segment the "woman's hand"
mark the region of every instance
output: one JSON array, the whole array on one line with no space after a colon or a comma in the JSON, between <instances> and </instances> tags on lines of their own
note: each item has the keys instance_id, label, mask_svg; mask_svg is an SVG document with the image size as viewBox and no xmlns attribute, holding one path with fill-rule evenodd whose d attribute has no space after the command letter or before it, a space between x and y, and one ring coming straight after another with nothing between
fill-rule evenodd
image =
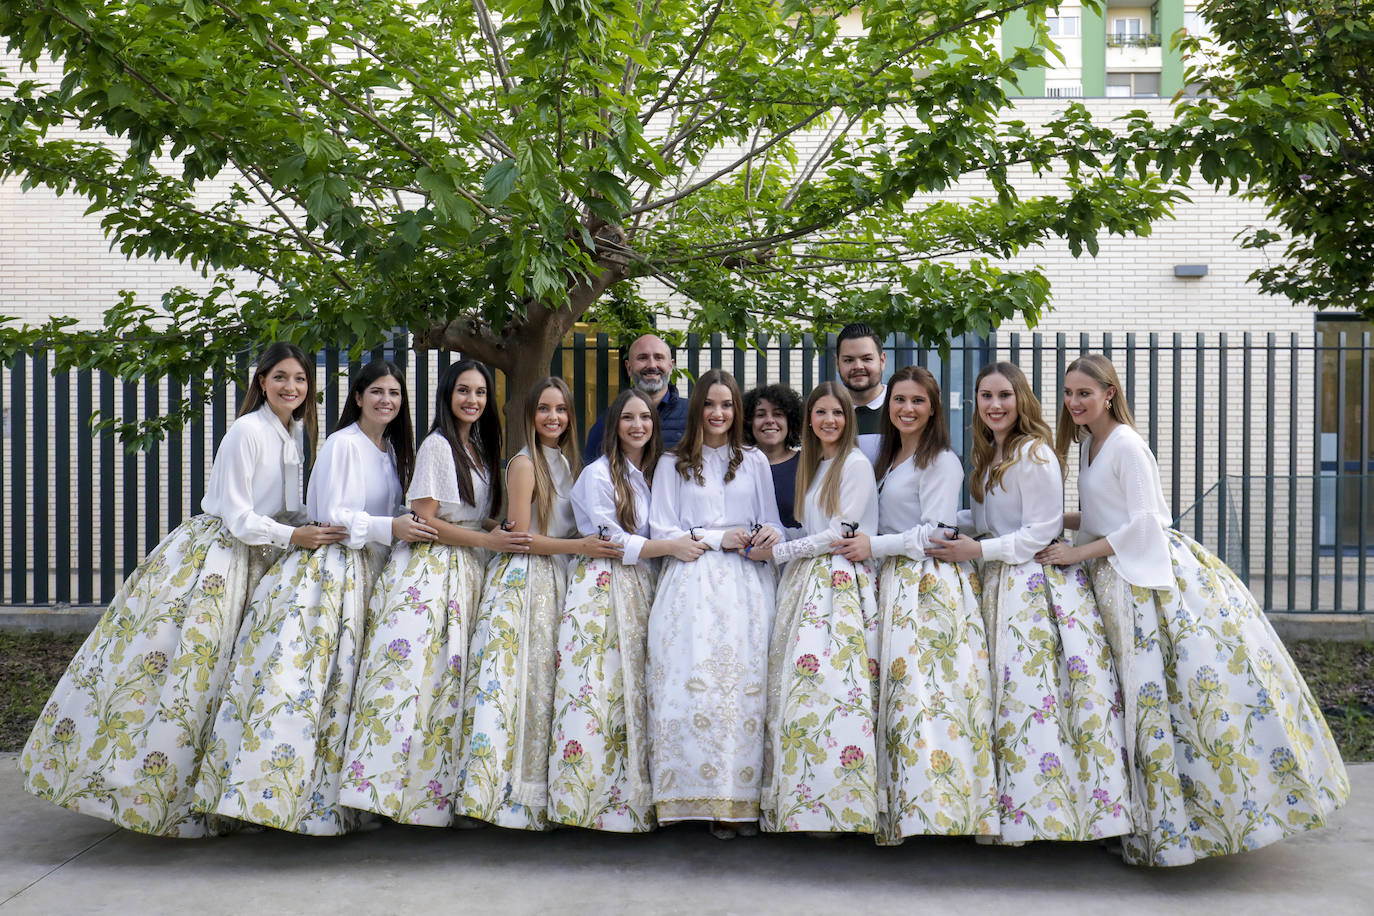
<instances>
[{"instance_id":1,"label":"woman's hand","mask_svg":"<svg viewBox=\"0 0 1374 916\"><path fill-rule=\"evenodd\" d=\"M872 555L870 537L865 533L860 531L831 543L832 554L842 557L853 562L861 562L870 559Z\"/></svg>"},{"instance_id":2,"label":"woman's hand","mask_svg":"<svg viewBox=\"0 0 1374 916\"><path fill-rule=\"evenodd\" d=\"M750 540L749 545L756 549L761 548L771 548L781 541L781 533L770 525L761 525L753 534Z\"/></svg>"},{"instance_id":3,"label":"woman's hand","mask_svg":"<svg viewBox=\"0 0 1374 916\"><path fill-rule=\"evenodd\" d=\"M759 562L771 562L774 558L774 546L770 544L766 546L751 546L748 553L745 555L747 559Z\"/></svg>"},{"instance_id":4,"label":"woman's hand","mask_svg":"<svg viewBox=\"0 0 1374 916\"><path fill-rule=\"evenodd\" d=\"M499 524L487 533L485 548L494 552L525 554L529 553L532 537L529 532L503 529Z\"/></svg>"},{"instance_id":5,"label":"woman's hand","mask_svg":"<svg viewBox=\"0 0 1374 916\"><path fill-rule=\"evenodd\" d=\"M575 552L590 558L607 558L620 559L623 555L623 546L609 539L604 539L597 535L589 535L576 540L577 547Z\"/></svg>"},{"instance_id":6,"label":"woman's hand","mask_svg":"<svg viewBox=\"0 0 1374 916\"><path fill-rule=\"evenodd\" d=\"M290 537L290 543L294 545L309 549L315 549L329 544L338 543L344 540L347 535L347 528L340 526L327 526L311 524L295 527Z\"/></svg>"},{"instance_id":7,"label":"woman's hand","mask_svg":"<svg viewBox=\"0 0 1374 916\"><path fill-rule=\"evenodd\" d=\"M684 535L667 541L668 547L666 555L681 561L688 562L694 561L710 549L706 542L695 540L688 535Z\"/></svg>"},{"instance_id":8,"label":"woman's hand","mask_svg":"<svg viewBox=\"0 0 1374 916\"><path fill-rule=\"evenodd\" d=\"M980 542L961 534L951 539L932 537L925 552L927 556L950 562L966 562L977 558L981 558L983 554Z\"/></svg>"},{"instance_id":9,"label":"woman's hand","mask_svg":"<svg viewBox=\"0 0 1374 916\"><path fill-rule=\"evenodd\" d=\"M1045 565L1066 566L1081 562L1084 558L1081 550L1063 541L1056 541L1036 553L1034 559L1038 562Z\"/></svg>"},{"instance_id":10,"label":"woman's hand","mask_svg":"<svg viewBox=\"0 0 1374 916\"><path fill-rule=\"evenodd\" d=\"M730 529L723 534L721 545L722 550L741 550L750 545L750 534L747 529L740 527Z\"/></svg>"},{"instance_id":11,"label":"woman's hand","mask_svg":"<svg viewBox=\"0 0 1374 916\"><path fill-rule=\"evenodd\" d=\"M394 538L410 543L435 541L438 534L437 530L416 514L411 513L393 518L392 533Z\"/></svg>"}]
</instances>

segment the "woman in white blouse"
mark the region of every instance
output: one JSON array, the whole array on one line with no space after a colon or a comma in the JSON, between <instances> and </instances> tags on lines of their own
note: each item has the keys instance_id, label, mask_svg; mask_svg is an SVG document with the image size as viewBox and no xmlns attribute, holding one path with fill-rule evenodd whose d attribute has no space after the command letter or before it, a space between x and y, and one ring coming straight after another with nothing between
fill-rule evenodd
<instances>
[{"instance_id":1,"label":"woman in white blouse","mask_svg":"<svg viewBox=\"0 0 1374 916\"><path fill-rule=\"evenodd\" d=\"M1078 441L1080 513L1066 515L1066 524L1079 530L1078 545L1053 544L1037 555L1044 562L1062 565L1085 562L1111 639L1123 688L1137 827L1123 842L1124 857L1132 864L1170 866L1263 846L1292 834L1322 826L1349 795L1345 769L1318 705L1250 592L1218 558L1182 533L1172 530L1155 458L1136 431L1114 367L1103 355L1088 354L1068 366L1057 443L1062 457Z\"/></svg>"},{"instance_id":2,"label":"woman in white blouse","mask_svg":"<svg viewBox=\"0 0 1374 916\"><path fill-rule=\"evenodd\" d=\"M656 564L648 562L663 555L690 562L706 551L706 545L685 534L669 540L649 540L649 481L663 451L658 414L642 393L630 388L620 393L607 410L603 454L579 475L570 497L579 532L618 543L624 550L623 558L578 557L569 575L568 588L558 630L553 724L549 760L549 819L557 823L615 832L644 832L655 826L649 782L647 699L644 686L647 623L653 599Z\"/></svg>"},{"instance_id":3,"label":"woman in white blouse","mask_svg":"<svg viewBox=\"0 0 1374 916\"><path fill-rule=\"evenodd\" d=\"M747 557L750 551L775 545L780 537L771 471L762 453L743 445L743 414L740 390L730 373L713 369L702 374L692 392L684 436L675 451L666 454L655 469L649 531L655 539L676 539L686 534L711 548L696 561L666 560L650 615L648 641L648 682L652 794L659 823L705 819L720 839L757 831L763 754L768 637L773 614L774 586L772 569Z\"/></svg>"},{"instance_id":4,"label":"woman in white blouse","mask_svg":"<svg viewBox=\"0 0 1374 916\"><path fill-rule=\"evenodd\" d=\"M556 658L555 640L566 585L565 554L620 557L621 545L594 536L577 538L570 496L579 462L571 392L560 378L546 378L537 383L527 397L523 414L525 445L507 466L508 515L504 526L527 537L509 545L489 566L475 619L465 675L461 783L458 814L505 827L532 830L548 829L548 766Z\"/></svg>"},{"instance_id":5,"label":"woman in white blouse","mask_svg":"<svg viewBox=\"0 0 1374 916\"><path fill-rule=\"evenodd\" d=\"M969 562L945 562L925 555L932 537L954 529L965 472L951 447L938 382L926 368L910 366L896 370L888 383L876 469L879 488L879 535L871 538L862 531L838 544L836 552L853 560L881 559L878 591L882 654L878 729L881 844L895 844L912 835L995 835L998 831L996 774L992 750L992 707L987 641L979 605L977 576Z\"/></svg>"},{"instance_id":6,"label":"woman in white blouse","mask_svg":"<svg viewBox=\"0 0 1374 916\"><path fill-rule=\"evenodd\" d=\"M197 837L210 833L204 818L192 812L193 791L210 727L220 703L234 641L252 590L267 567L288 544L314 545L341 540L343 529L302 524L300 470L317 432L314 366L298 347L276 342L262 352L238 416L219 446L202 503L203 512L174 529L130 575L62 677L20 757L28 791L80 813L103 818L126 828L155 835Z\"/></svg>"},{"instance_id":7,"label":"woman in white blouse","mask_svg":"<svg viewBox=\"0 0 1374 916\"><path fill-rule=\"evenodd\" d=\"M801 456L797 471L795 513L803 527L787 530L787 542L754 552L787 567L780 580L769 650L766 735L760 826L773 832L875 833L878 821L878 749L874 721L878 696L878 617L873 575L867 562L853 562L830 551L846 533L876 534L878 519L878 495L871 464L857 448L857 424L849 393L836 382L823 382L812 391L804 408Z\"/></svg>"},{"instance_id":8,"label":"woman in white blouse","mask_svg":"<svg viewBox=\"0 0 1374 916\"><path fill-rule=\"evenodd\" d=\"M477 360L463 359L447 367L437 386L433 425L419 449L407 494L410 511L436 530L435 540L398 545L392 552L369 605L367 632L348 736L341 804L381 814L401 823L450 827L455 819L461 751L463 703L462 682L470 632L480 598L489 552L529 544L529 534L502 530L489 519L502 506L501 431L491 371Z\"/></svg>"},{"instance_id":9,"label":"woman in white blouse","mask_svg":"<svg viewBox=\"0 0 1374 916\"><path fill-rule=\"evenodd\" d=\"M1128 785L1117 683L1103 625L1083 569L1042 566L1033 557L1062 531L1063 477L1039 404L1020 369L1007 362L988 364L977 376L970 482L972 512L960 512L957 538L932 537L927 554L955 563L981 558L982 608L990 648L1001 842L1016 843L1032 840L1087 840L1122 835L1130 830ZM984 537L975 541L965 531Z\"/></svg>"},{"instance_id":10,"label":"woman in white blouse","mask_svg":"<svg viewBox=\"0 0 1374 916\"><path fill-rule=\"evenodd\" d=\"M273 565L254 591L235 649L227 688L196 788L197 809L293 832L322 835L342 834L357 824L357 812L339 805L344 745L368 600L394 538L409 541L432 540L434 528L407 515L397 516L404 481L408 481L414 453L411 421L402 372L390 362L375 360L362 368L353 382L334 433L325 441L312 472L307 499L308 516L344 529L341 542L289 550Z\"/></svg>"}]
</instances>

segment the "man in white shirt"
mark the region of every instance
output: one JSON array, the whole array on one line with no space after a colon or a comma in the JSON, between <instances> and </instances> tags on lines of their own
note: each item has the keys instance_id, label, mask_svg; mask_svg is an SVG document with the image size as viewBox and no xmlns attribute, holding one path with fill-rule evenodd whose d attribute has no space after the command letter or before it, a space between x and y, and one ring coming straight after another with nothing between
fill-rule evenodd
<instances>
[{"instance_id":1,"label":"man in white shirt","mask_svg":"<svg viewBox=\"0 0 1374 916\"><path fill-rule=\"evenodd\" d=\"M853 399L858 429L858 446L871 463L876 460L880 442L880 416L885 401L886 387L883 380L886 359L881 339L873 328L864 323L851 323L842 329L837 338L837 375Z\"/></svg>"}]
</instances>

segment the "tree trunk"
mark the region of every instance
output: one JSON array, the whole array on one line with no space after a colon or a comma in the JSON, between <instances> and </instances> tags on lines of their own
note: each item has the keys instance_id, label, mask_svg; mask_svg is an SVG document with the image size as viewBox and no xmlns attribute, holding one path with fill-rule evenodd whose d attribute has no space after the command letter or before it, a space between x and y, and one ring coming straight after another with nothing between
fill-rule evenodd
<instances>
[{"instance_id":1,"label":"tree trunk","mask_svg":"<svg viewBox=\"0 0 1374 916\"><path fill-rule=\"evenodd\" d=\"M549 374L550 363L561 338L523 342L506 365L500 366L505 376L505 403L504 407L506 456L511 457L525 445L524 430L524 416L526 400L534 385ZM579 431L579 435L585 435L584 431Z\"/></svg>"}]
</instances>

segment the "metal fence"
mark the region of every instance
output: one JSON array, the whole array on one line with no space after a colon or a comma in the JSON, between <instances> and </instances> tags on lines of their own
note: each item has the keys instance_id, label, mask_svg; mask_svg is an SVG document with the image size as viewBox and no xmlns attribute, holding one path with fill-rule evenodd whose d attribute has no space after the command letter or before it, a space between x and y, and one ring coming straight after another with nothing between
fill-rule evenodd
<instances>
[{"instance_id":1,"label":"metal fence","mask_svg":"<svg viewBox=\"0 0 1374 916\"><path fill-rule=\"evenodd\" d=\"M1374 497L1370 377L1374 357L1369 334L1323 347L1315 335L1081 335L999 334L956 340L942 353L894 335L886 349L888 370L910 364L926 365L940 381L956 450L965 453L975 375L988 360L1009 359L1023 367L1053 423L1065 367L1081 352L1104 351L1118 366L1141 433L1159 458L1165 492L1182 529L1220 553L1271 611L1366 613ZM92 413L125 421L147 416L188 393L170 381L126 383L99 372L51 373L47 353L36 351L15 360L0 379L4 424L0 453L0 605L101 604L110 601L120 581L163 536L199 508L213 452L227 429L251 366L244 353L231 380L219 375L191 386L190 396L207 398L205 415L146 452L126 452L112 432L90 430ZM708 367L730 369L744 386L778 381L804 391L834 375L834 338L759 339L746 349L721 339L688 336L675 351L684 386ZM625 382L619 346L604 335L573 335L555 355L550 371L567 379L575 395L575 415L583 433ZM373 351L406 366L417 431L428 428L437 378L455 355L410 352L402 335ZM333 427L354 363L335 349L317 355L323 429ZM1076 468L1071 467L1066 504L1076 506Z\"/></svg>"}]
</instances>

